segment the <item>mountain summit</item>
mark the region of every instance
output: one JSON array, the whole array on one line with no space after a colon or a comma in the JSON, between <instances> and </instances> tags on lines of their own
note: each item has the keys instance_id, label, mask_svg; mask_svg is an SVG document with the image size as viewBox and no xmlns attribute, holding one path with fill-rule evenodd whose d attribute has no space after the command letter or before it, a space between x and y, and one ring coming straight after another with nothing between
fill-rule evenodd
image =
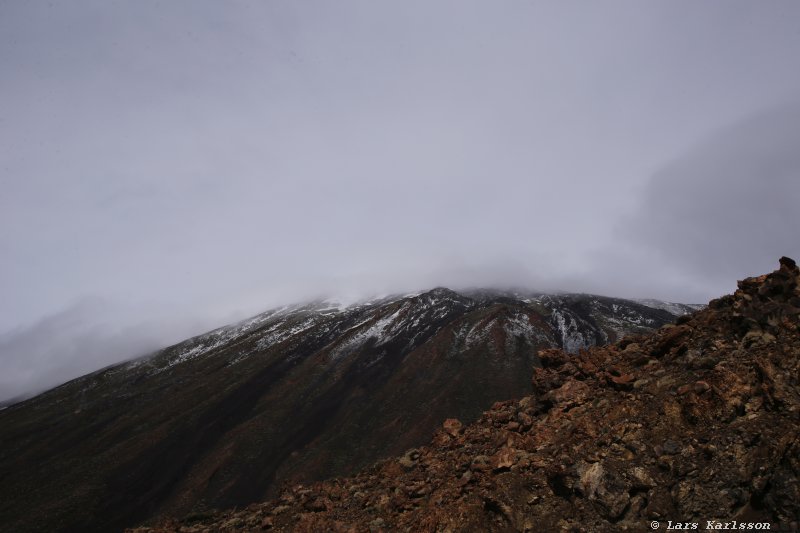
<instances>
[{"instance_id":1,"label":"mountain summit","mask_svg":"<svg viewBox=\"0 0 800 533\"><path fill-rule=\"evenodd\" d=\"M648 331L678 318L671 311L632 301L587 295L555 295L485 290L460 292L439 288L419 294L384 298L347 307L320 302L277 309L188 340L150 356L97 371L0 412L0 521L15 531L106 531L134 525L161 516L177 516L254 503L279 492L281 484L312 481L352 473L379 460L425 443L448 416L471 423L498 398L530 394L530 375L542 364L538 350L558 347L574 353L593 345L617 341L625 335Z\"/></svg>"},{"instance_id":2,"label":"mountain summit","mask_svg":"<svg viewBox=\"0 0 800 533\"><path fill-rule=\"evenodd\" d=\"M466 426L456 419L446 419L429 443L369 467L354 477L285 488L277 499L242 509L136 531L165 532L260 530L313 532L322 531L636 531L676 529L761 529L796 531L800 517L800 273L793 260L781 258L779 271L741 281L735 294L711 301L707 308L649 334L628 337L614 344L569 354L557 349L541 349L532 379L533 395L496 403L474 423Z\"/></svg>"}]
</instances>

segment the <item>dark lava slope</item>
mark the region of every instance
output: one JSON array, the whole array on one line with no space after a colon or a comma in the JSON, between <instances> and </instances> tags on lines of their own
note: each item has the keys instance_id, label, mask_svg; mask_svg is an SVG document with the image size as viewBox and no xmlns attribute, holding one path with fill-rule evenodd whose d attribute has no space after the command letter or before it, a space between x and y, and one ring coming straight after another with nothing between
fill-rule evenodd
<instances>
[{"instance_id":1,"label":"dark lava slope","mask_svg":"<svg viewBox=\"0 0 800 533\"><path fill-rule=\"evenodd\" d=\"M649 334L629 337L617 343L570 355L554 348L539 351L542 366L533 370L531 396L497 402L474 423L466 426L454 419L446 419L427 445L379 462L352 477L286 487L276 499L244 508L176 521L164 520L157 527L136 529L136 533L184 533L253 531L366 533L384 531L425 532L629 532L677 530L740 530L800 531L800 270L791 259L782 258L780 269L768 275L743 280L735 294L714 300L703 310Z\"/></svg>"},{"instance_id":2,"label":"dark lava slope","mask_svg":"<svg viewBox=\"0 0 800 533\"><path fill-rule=\"evenodd\" d=\"M344 308L318 303L271 311L237 324L186 341L145 358L107 368L0 411L0 524L8 531L113 531L161 516L182 516L212 508L240 507L276 493L283 482L309 481L353 473L364 466L427 441L443 419L455 416L469 423L498 398L529 394L531 372L541 363L535 354L541 348L562 347L570 351L618 340L622 335L654 329L677 318L669 311L630 301L585 295L551 295L474 291L463 295L443 288L417 295L390 298Z\"/></svg>"}]
</instances>

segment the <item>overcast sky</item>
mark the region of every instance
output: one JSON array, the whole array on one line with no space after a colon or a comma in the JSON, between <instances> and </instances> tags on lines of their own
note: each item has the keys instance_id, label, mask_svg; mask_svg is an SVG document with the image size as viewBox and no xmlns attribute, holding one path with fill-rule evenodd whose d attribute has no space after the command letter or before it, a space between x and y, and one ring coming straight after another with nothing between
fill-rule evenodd
<instances>
[{"instance_id":1,"label":"overcast sky","mask_svg":"<svg viewBox=\"0 0 800 533\"><path fill-rule=\"evenodd\" d=\"M737 279L775 269L779 255L800 256L798 209L800 197L800 2L638 2L297 2L109 1L46 2L0 0L0 376L0 398L39 388L281 303L325 295L355 296L445 286L513 285L700 303L733 290Z\"/></svg>"}]
</instances>

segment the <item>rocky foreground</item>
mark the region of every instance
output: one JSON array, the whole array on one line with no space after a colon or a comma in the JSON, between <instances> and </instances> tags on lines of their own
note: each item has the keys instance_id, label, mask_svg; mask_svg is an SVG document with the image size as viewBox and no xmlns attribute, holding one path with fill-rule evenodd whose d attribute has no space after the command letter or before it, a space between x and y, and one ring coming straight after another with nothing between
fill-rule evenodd
<instances>
[{"instance_id":1,"label":"rocky foreground","mask_svg":"<svg viewBox=\"0 0 800 533\"><path fill-rule=\"evenodd\" d=\"M701 530L718 523L730 529L769 523L771 530L797 530L800 515L800 272L792 259L782 258L779 271L740 282L735 294L712 301L707 308L646 336L627 337L616 344L571 355L551 348L538 353L543 366L534 372L532 396L497 403L475 423L465 427L456 419L446 420L428 446L406 451L404 456L382 461L353 477L285 488L277 499L241 509L190 517L133 532L261 531L583 531L650 530L652 521L660 521L660 529L691 522Z\"/></svg>"}]
</instances>

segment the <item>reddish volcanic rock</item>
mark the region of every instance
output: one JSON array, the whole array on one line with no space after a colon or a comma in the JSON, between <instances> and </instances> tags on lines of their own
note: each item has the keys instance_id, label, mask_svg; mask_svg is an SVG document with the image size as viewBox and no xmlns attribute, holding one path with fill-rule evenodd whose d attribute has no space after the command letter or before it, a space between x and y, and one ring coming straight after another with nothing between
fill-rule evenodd
<instances>
[{"instance_id":1,"label":"reddish volcanic rock","mask_svg":"<svg viewBox=\"0 0 800 533\"><path fill-rule=\"evenodd\" d=\"M772 530L797 530L800 512L800 272L792 260L783 258L778 272L741 281L735 294L721 298L677 325L610 346L568 355L552 349L538 352L542 365L533 377L534 395L515 401L498 402L476 422L463 428L454 419L447 420L430 445L376 464L353 477L287 488L275 500L190 521L162 523L156 527L135 530L173 532L258 530L281 531L648 531L651 521L697 522L702 530L708 520L743 523L769 522Z\"/></svg>"},{"instance_id":2,"label":"reddish volcanic rock","mask_svg":"<svg viewBox=\"0 0 800 533\"><path fill-rule=\"evenodd\" d=\"M450 418L444 421L443 426L444 431L451 436L454 437L458 436L459 433L461 433L463 426L461 422L457 419Z\"/></svg>"}]
</instances>

